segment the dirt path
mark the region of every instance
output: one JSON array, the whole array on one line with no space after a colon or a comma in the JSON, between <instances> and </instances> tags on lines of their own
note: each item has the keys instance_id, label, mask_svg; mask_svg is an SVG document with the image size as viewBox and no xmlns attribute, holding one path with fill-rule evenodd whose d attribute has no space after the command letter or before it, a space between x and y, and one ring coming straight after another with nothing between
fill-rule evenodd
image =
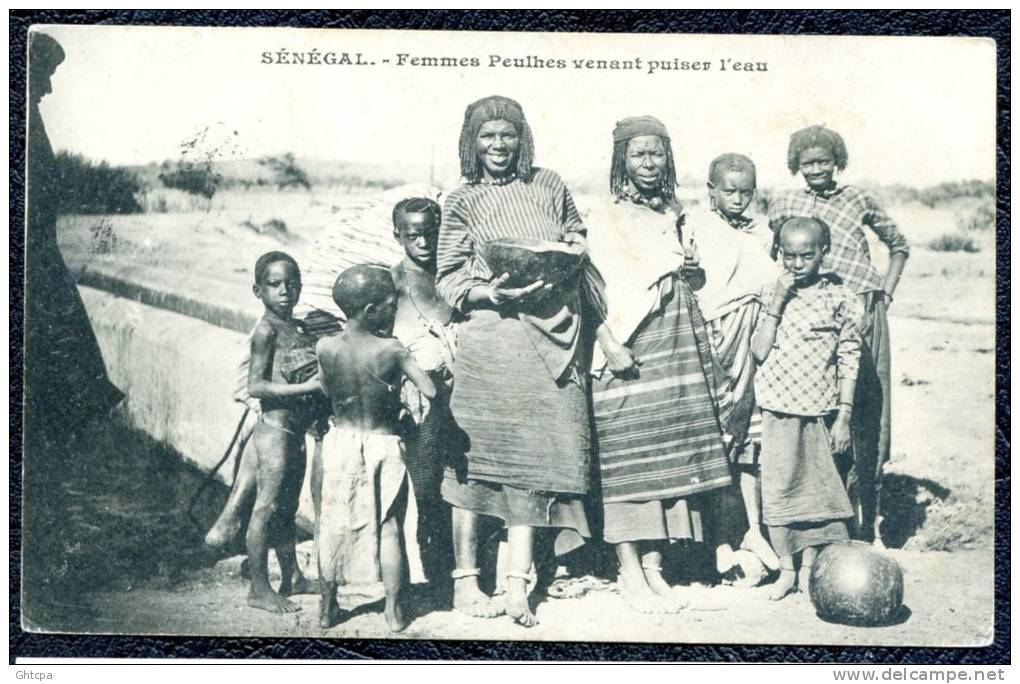
<instances>
[{"instance_id":1,"label":"dirt path","mask_svg":"<svg viewBox=\"0 0 1020 684\"><path fill-rule=\"evenodd\" d=\"M628 613L619 595L611 590L590 592L581 599L545 601L536 608L540 625L530 631L515 625L506 617L490 620L475 619L447 610L434 610L416 619L401 638L421 639L627 641L641 642L851 645L981 646L992 641L992 568L989 554L977 552L935 553L889 551L905 570L905 612L899 624L878 628L856 628L825 623L816 616L808 598L801 594L780 602L769 602L761 590L744 590L727 587L686 591L692 606L678 615L657 616ZM303 611L292 616L277 616L250 609L242 603L247 585L237 576L207 572L172 590L148 589L85 595L82 608L63 615L63 630L107 633L352 638L387 638L392 636L387 630L379 606L371 603L382 594L344 594L341 607L355 612L330 631L317 628L317 596L296 597Z\"/></svg>"}]
</instances>

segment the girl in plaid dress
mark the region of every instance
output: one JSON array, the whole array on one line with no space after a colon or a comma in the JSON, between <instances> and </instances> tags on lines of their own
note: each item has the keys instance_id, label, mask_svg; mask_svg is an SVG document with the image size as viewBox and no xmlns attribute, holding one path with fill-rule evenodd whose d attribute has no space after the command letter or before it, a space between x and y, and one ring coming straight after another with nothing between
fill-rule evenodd
<instances>
[{"instance_id":1,"label":"girl in plaid dress","mask_svg":"<svg viewBox=\"0 0 1020 684\"><path fill-rule=\"evenodd\" d=\"M762 449L760 458L763 518L780 561L781 573L769 596L779 600L798 588L806 593L811 568L820 546L849 538L846 522L854 514L833 455L845 454L849 447L855 385L861 352L860 325L862 314L857 297L835 279L818 273L825 255L829 252L831 240L827 225L816 219L792 218L782 225L779 236L781 259L785 271L762 299L766 303L751 345L759 366L755 379L755 397L762 414ZM795 572L794 556L801 553L800 573Z\"/></svg>"}]
</instances>

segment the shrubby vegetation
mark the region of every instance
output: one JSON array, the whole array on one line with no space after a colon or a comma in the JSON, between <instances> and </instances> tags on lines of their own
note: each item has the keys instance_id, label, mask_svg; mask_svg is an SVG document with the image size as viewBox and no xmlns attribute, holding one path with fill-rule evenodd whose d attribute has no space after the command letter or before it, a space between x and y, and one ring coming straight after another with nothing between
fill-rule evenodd
<instances>
[{"instance_id":1,"label":"shrubby vegetation","mask_svg":"<svg viewBox=\"0 0 1020 684\"><path fill-rule=\"evenodd\" d=\"M181 190L190 194L202 196L209 199L215 194L222 180L222 176L213 171L211 163L197 165L190 162L183 162L173 165L165 161L158 176L163 185L168 188Z\"/></svg>"},{"instance_id":2,"label":"shrubby vegetation","mask_svg":"<svg viewBox=\"0 0 1020 684\"><path fill-rule=\"evenodd\" d=\"M58 212L66 214L114 214L137 213L142 210L134 195L141 190L137 176L130 169L110 166L106 161L95 163L82 156L65 152L61 152L55 155L56 172L58 180Z\"/></svg>"},{"instance_id":3,"label":"shrubby vegetation","mask_svg":"<svg viewBox=\"0 0 1020 684\"><path fill-rule=\"evenodd\" d=\"M973 238L962 234L948 233L942 235L928 243L928 248L934 251L943 252L960 252L975 253L981 250Z\"/></svg>"}]
</instances>

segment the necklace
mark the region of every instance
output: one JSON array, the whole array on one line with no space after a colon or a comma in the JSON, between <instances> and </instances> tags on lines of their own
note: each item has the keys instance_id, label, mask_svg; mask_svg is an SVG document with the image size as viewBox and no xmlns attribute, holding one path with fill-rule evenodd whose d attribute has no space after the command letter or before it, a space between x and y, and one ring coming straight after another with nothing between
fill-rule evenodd
<instances>
[{"instance_id":1,"label":"necklace","mask_svg":"<svg viewBox=\"0 0 1020 684\"><path fill-rule=\"evenodd\" d=\"M497 178L489 178L482 176L473 181L468 181L469 184L476 185L480 185L501 186L506 185L517 179L517 173L509 173L508 175Z\"/></svg>"}]
</instances>

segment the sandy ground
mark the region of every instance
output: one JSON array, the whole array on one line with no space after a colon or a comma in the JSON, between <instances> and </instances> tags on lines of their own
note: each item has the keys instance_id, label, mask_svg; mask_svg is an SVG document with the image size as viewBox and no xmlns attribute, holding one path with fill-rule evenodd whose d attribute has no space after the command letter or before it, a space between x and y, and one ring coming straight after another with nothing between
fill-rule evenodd
<instances>
[{"instance_id":1,"label":"sandy ground","mask_svg":"<svg viewBox=\"0 0 1020 684\"><path fill-rule=\"evenodd\" d=\"M801 593L779 602L768 601L763 590L727 587L676 589L691 602L687 609L675 615L647 615L629 611L612 584L577 599L547 600L537 606L538 627L527 629L517 626L506 616L486 621L417 602L419 615L399 638L494 640L611 641L687 643L749 643L762 644L982 646L992 640L991 602L993 594L992 569L987 554L977 552L933 553L889 551L905 570L905 609L894 625L871 629L825 623L817 617L808 598ZM238 575L209 571L173 590L144 589L95 593L82 597L82 606L66 616L65 630L104 633L357 638L393 638L382 617L379 589L365 593L344 592L341 603L346 612L340 625L326 631L317 626L317 596L295 596L302 612L284 617L248 608L244 603L246 584Z\"/></svg>"}]
</instances>

